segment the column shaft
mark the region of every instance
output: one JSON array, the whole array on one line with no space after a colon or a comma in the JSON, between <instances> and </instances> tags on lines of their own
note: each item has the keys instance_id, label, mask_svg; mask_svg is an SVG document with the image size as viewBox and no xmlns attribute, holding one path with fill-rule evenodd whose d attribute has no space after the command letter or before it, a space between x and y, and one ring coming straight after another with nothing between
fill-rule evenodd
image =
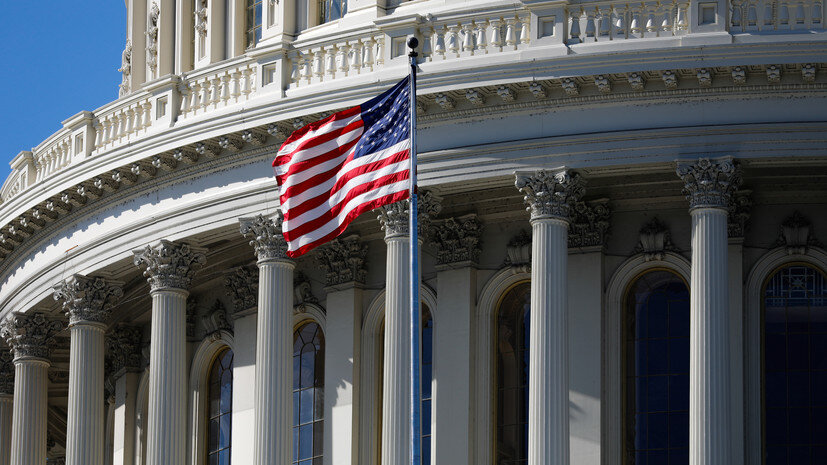
<instances>
[{"instance_id":1,"label":"column shaft","mask_svg":"<svg viewBox=\"0 0 827 465\"><path fill-rule=\"evenodd\" d=\"M13 395L5 394L0 394L0 465L11 465L10 456L12 428L13 408Z\"/></svg>"},{"instance_id":2,"label":"column shaft","mask_svg":"<svg viewBox=\"0 0 827 465\"><path fill-rule=\"evenodd\" d=\"M133 465L135 456L135 432L137 420L136 416L138 380L139 374L132 372L126 372L115 381L114 446L114 456L112 461L113 465Z\"/></svg>"},{"instance_id":3,"label":"column shaft","mask_svg":"<svg viewBox=\"0 0 827 465\"><path fill-rule=\"evenodd\" d=\"M292 357L293 337L292 318L293 272L295 265L289 260L267 260L259 262L259 287L256 350L255 433L255 465L291 465L293 456L292 427Z\"/></svg>"},{"instance_id":4,"label":"column shaft","mask_svg":"<svg viewBox=\"0 0 827 465\"><path fill-rule=\"evenodd\" d=\"M528 442L529 446L528 465L569 464L569 418L567 318L567 238L568 224L564 219L546 217L533 220L530 333Z\"/></svg>"},{"instance_id":5,"label":"column shaft","mask_svg":"<svg viewBox=\"0 0 827 465\"><path fill-rule=\"evenodd\" d=\"M180 465L184 463L186 455L187 370L186 357L186 299L189 293L181 289L165 288L152 291L152 310L148 413L147 426L147 465Z\"/></svg>"},{"instance_id":6,"label":"column shaft","mask_svg":"<svg viewBox=\"0 0 827 465\"><path fill-rule=\"evenodd\" d=\"M731 438L729 398L729 369L728 308L727 211L720 208L696 208L691 211L692 221L692 262L690 304L691 319L690 330L690 465L706 465L728 463L731 457L730 452Z\"/></svg>"},{"instance_id":7,"label":"column shaft","mask_svg":"<svg viewBox=\"0 0 827 465\"><path fill-rule=\"evenodd\" d=\"M71 326L68 411L67 418L66 465L103 465L104 416L104 324L82 322Z\"/></svg>"},{"instance_id":8,"label":"column shaft","mask_svg":"<svg viewBox=\"0 0 827 465\"><path fill-rule=\"evenodd\" d=\"M382 425L381 465L401 465L409 462L410 398L410 382L409 378L410 356L410 325L409 318L410 294L409 239L407 235L397 235L386 239L387 246L386 275L384 358Z\"/></svg>"},{"instance_id":9,"label":"column shaft","mask_svg":"<svg viewBox=\"0 0 827 465\"><path fill-rule=\"evenodd\" d=\"M46 460L47 408L48 368L50 364L47 360L35 358L20 358L15 360L15 375L14 398L11 443L11 463L15 465L43 465Z\"/></svg>"}]
</instances>

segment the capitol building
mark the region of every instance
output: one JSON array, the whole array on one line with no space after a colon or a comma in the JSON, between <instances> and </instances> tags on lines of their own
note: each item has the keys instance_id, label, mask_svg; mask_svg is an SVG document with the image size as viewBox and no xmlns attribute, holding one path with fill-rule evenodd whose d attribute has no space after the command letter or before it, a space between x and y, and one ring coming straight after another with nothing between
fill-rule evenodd
<instances>
[{"instance_id":1,"label":"capitol building","mask_svg":"<svg viewBox=\"0 0 827 465\"><path fill-rule=\"evenodd\" d=\"M378 95L408 74L406 38L419 39L417 96L422 287L422 465L778 465L827 463L827 33L824 0L126 0L126 33L117 99L67 118L58 132L13 157L0 201L0 465L407 465L409 461L408 225L406 201L361 215L339 238L295 260L287 257L271 160L292 130Z\"/></svg>"}]
</instances>

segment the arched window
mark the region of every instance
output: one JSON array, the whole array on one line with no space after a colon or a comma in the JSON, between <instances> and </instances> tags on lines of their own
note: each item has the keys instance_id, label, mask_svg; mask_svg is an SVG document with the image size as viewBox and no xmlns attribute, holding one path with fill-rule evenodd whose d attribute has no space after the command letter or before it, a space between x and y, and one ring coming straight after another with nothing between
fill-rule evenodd
<instances>
[{"instance_id":1,"label":"arched window","mask_svg":"<svg viewBox=\"0 0 827 465\"><path fill-rule=\"evenodd\" d=\"M210 369L208 381L208 430L207 465L229 465L230 461L233 377L233 352L228 348L220 352L216 357Z\"/></svg>"},{"instance_id":2,"label":"arched window","mask_svg":"<svg viewBox=\"0 0 827 465\"><path fill-rule=\"evenodd\" d=\"M305 324L294 331L293 384L293 444L294 450L293 463L300 465L321 465L323 453L324 375L324 336L319 325L313 321Z\"/></svg>"},{"instance_id":3,"label":"arched window","mask_svg":"<svg viewBox=\"0 0 827 465\"><path fill-rule=\"evenodd\" d=\"M246 36L247 48L252 48L258 43L261 38L262 32L262 0L247 0L246 13Z\"/></svg>"},{"instance_id":4,"label":"arched window","mask_svg":"<svg viewBox=\"0 0 827 465\"><path fill-rule=\"evenodd\" d=\"M530 282L523 282L510 289L501 300L497 316L497 464L514 465L527 463L528 397L529 355L530 293Z\"/></svg>"},{"instance_id":5,"label":"arched window","mask_svg":"<svg viewBox=\"0 0 827 465\"><path fill-rule=\"evenodd\" d=\"M827 280L822 272L810 266L796 264L783 267L770 276L764 287L764 409L765 465L808 463L827 463L827 399L824 395L827 390Z\"/></svg>"},{"instance_id":6,"label":"arched window","mask_svg":"<svg viewBox=\"0 0 827 465\"><path fill-rule=\"evenodd\" d=\"M319 24L321 24L342 18L347 13L347 0L318 0Z\"/></svg>"},{"instance_id":7,"label":"arched window","mask_svg":"<svg viewBox=\"0 0 827 465\"><path fill-rule=\"evenodd\" d=\"M690 333L689 290L681 277L670 271L654 270L641 275L630 285L626 295L624 346L626 380L625 385L625 438L627 463L661 465L680 465L688 463L689 423L689 337Z\"/></svg>"},{"instance_id":8,"label":"arched window","mask_svg":"<svg viewBox=\"0 0 827 465\"><path fill-rule=\"evenodd\" d=\"M433 335L434 325L432 316L429 309L426 305L422 305L421 320L421 388L421 465L430 465L431 459L432 388L433 376Z\"/></svg>"}]
</instances>

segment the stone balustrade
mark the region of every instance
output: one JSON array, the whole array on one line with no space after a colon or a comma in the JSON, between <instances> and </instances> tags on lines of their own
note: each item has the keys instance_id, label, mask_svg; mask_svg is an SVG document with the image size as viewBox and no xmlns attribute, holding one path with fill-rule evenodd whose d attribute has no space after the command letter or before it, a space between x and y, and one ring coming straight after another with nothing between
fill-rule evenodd
<instances>
[{"instance_id":1,"label":"stone balustrade","mask_svg":"<svg viewBox=\"0 0 827 465\"><path fill-rule=\"evenodd\" d=\"M687 13L688 1L647 1L633 3L605 2L585 3L568 7L565 13L569 19L568 35L566 39L566 44L612 41L641 38L670 37L686 34L688 28Z\"/></svg>"},{"instance_id":2,"label":"stone balustrade","mask_svg":"<svg viewBox=\"0 0 827 465\"><path fill-rule=\"evenodd\" d=\"M506 13L496 12L487 14L447 19L435 18L420 29L423 39L422 53L427 60L431 61L518 50L526 47L531 43L530 24L530 14L527 8L516 12L512 10Z\"/></svg>"},{"instance_id":3,"label":"stone balustrade","mask_svg":"<svg viewBox=\"0 0 827 465\"><path fill-rule=\"evenodd\" d=\"M180 97L179 119L185 118L248 100L255 93L257 86L256 80L257 68L256 63L244 62L207 73L193 73L185 77L178 89Z\"/></svg>"},{"instance_id":4,"label":"stone balustrade","mask_svg":"<svg viewBox=\"0 0 827 465\"><path fill-rule=\"evenodd\" d=\"M732 3L729 27L732 33L747 32L772 32L795 31L825 31L823 2L818 0L784 1L779 2L768 0L734 0Z\"/></svg>"},{"instance_id":5,"label":"stone balustrade","mask_svg":"<svg viewBox=\"0 0 827 465\"><path fill-rule=\"evenodd\" d=\"M305 46L300 43L296 43L296 47L288 56L289 62L287 66L290 71L289 88L293 88L330 81L337 78L371 72L380 68L384 65L385 45L384 35L376 31L366 33L346 36L332 40Z\"/></svg>"},{"instance_id":6,"label":"stone balustrade","mask_svg":"<svg viewBox=\"0 0 827 465\"><path fill-rule=\"evenodd\" d=\"M152 124L152 100L145 96L141 98L128 98L120 105L96 114L95 123L95 149L99 152L136 138L147 131Z\"/></svg>"}]
</instances>

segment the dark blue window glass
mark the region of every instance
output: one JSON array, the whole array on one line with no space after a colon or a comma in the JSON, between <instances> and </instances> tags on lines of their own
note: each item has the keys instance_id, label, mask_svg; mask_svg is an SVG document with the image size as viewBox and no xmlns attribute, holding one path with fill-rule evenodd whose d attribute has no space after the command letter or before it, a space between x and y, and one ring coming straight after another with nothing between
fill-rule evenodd
<instances>
[{"instance_id":1,"label":"dark blue window glass","mask_svg":"<svg viewBox=\"0 0 827 465\"><path fill-rule=\"evenodd\" d=\"M689 292L683 280L672 272L657 270L642 275L630 286L626 300L627 325L625 330L626 402L626 444L627 462L637 465L688 465L689 419Z\"/></svg>"},{"instance_id":2,"label":"dark blue window glass","mask_svg":"<svg viewBox=\"0 0 827 465\"><path fill-rule=\"evenodd\" d=\"M231 440L232 397L233 381L233 352L229 349L225 349L217 355L211 366L208 378L208 426L207 461L210 465L214 464L218 465L229 464Z\"/></svg>"},{"instance_id":3,"label":"dark blue window glass","mask_svg":"<svg viewBox=\"0 0 827 465\"><path fill-rule=\"evenodd\" d=\"M529 344L530 310L530 283L526 282L518 285L510 290L503 298L498 310L497 337L497 444L497 465L520 465L527 464L528 410Z\"/></svg>"},{"instance_id":4,"label":"dark blue window glass","mask_svg":"<svg viewBox=\"0 0 827 465\"><path fill-rule=\"evenodd\" d=\"M431 450L432 394L433 368L433 330L434 328L433 319L427 306L423 305L422 310L421 341L421 436L421 465L430 465L431 461Z\"/></svg>"},{"instance_id":5,"label":"dark blue window glass","mask_svg":"<svg viewBox=\"0 0 827 465\"><path fill-rule=\"evenodd\" d=\"M303 325L294 331L293 386L293 463L300 465L321 465L323 456L324 380L324 355L325 351L324 336L318 324L311 322Z\"/></svg>"},{"instance_id":6,"label":"dark blue window glass","mask_svg":"<svg viewBox=\"0 0 827 465\"><path fill-rule=\"evenodd\" d=\"M792 265L780 269L768 279L764 291L764 414L764 465L827 463L827 398L824 394L827 390L827 281L820 271L805 265Z\"/></svg>"},{"instance_id":7,"label":"dark blue window glass","mask_svg":"<svg viewBox=\"0 0 827 465\"><path fill-rule=\"evenodd\" d=\"M318 0L319 4L320 24L340 19L347 13L347 0Z\"/></svg>"}]
</instances>

